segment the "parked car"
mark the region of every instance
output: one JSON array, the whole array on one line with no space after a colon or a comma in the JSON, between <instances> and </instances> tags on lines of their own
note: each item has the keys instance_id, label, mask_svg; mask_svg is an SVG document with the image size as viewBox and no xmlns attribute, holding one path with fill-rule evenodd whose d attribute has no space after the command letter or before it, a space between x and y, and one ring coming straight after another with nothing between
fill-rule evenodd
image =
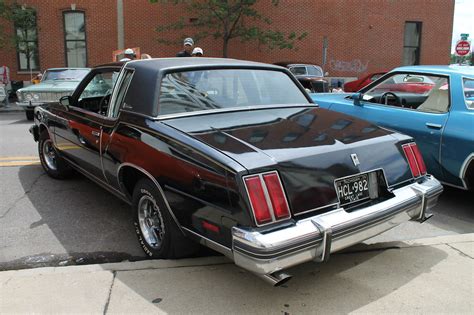
<instances>
[{"instance_id":1,"label":"parked car","mask_svg":"<svg viewBox=\"0 0 474 315\"><path fill-rule=\"evenodd\" d=\"M326 75L321 67L317 65L291 62L278 62L274 64L290 69L288 70L293 74L308 92L316 93L329 92L329 86L328 81L324 79Z\"/></svg>"},{"instance_id":2,"label":"parked car","mask_svg":"<svg viewBox=\"0 0 474 315\"><path fill-rule=\"evenodd\" d=\"M85 76L89 72L90 68L52 68L45 71L39 84L32 85L22 88L17 91L17 96L18 100L17 105L22 107L25 109L27 120L33 120L33 113L34 107L41 104L59 101L60 97L72 94L79 83Z\"/></svg>"},{"instance_id":3,"label":"parked car","mask_svg":"<svg viewBox=\"0 0 474 315\"><path fill-rule=\"evenodd\" d=\"M422 153L429 172L446 184L464 189L474 189L474 107L473 103L474 73L474 67L442 66L412 66L397 68L354 95L328 95L312 94L313 99L322 107L371 121L376 124L402 132L414 137Z\"/></svg>"},{"instance_id":4,"label":"parked car","mask_svg":"<svg viewBox=\"0 0 474 315\"><path fill-rule=\"evenodd\" d=\"M373 82L378 79L382 76L388 72L386 71L382 71L380 72L375 72L367 74L363 76L356 80L345 83L343 88L345 92L356 92L362 88Z\"/></svg>"},{"instance_id":5,"label":"parked car","mask_svg":"<svg viewBox=\"0 0 474 315\"><path fill-rule=\"evenodd\" d=\"M273 284L281 284L291 278L281 270L308 261L326 261L333 252L362 241L408 220L425 221L442 190L441 183L425 172L422 159L412 138L395 132L382 129L368 122L319 108L287 69L265 64L227 59L197 58L170 58L134 61L97 67L86 76L72 95L62 97L59 102L41 106L35 109L35 124L30 130L38 144L40 160L46 173L55 178L65 178L74 168L133 206L134 230L145 253L154 258L175 258L184 257L194 252L199 242L227 256L239 266L256 274ZM97 88L96 81L108 85Z\"/></svg>"}]
</instances>

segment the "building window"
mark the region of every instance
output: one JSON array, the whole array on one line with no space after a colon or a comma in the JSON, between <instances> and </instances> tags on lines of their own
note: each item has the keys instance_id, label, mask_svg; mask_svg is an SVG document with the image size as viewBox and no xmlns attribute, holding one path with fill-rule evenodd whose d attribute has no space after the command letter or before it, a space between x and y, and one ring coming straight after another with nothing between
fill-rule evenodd
<instances>
[{"instance_id":1,"label":"building window","mask_svg":"<svg viewBox=\"0 0 474 315\"><path fill-rule=\"evenodd\" d=\"M16 34L15 38L17 51L18 67L20 71L39 71L38 45L36 12L32 9L22 9L21 14L17 14L19 17L15 24L15 30Z\"/></svg>"},{"instance_id":2,"label":"building window","mask_svg":"<svg viewBox=\"0 0 474 315\"><path fill-rule=\"evenodd\" d=\"M64 20L65 40L66 62L67 67L86 67L87 63L86 31L85 24L85 16L84 12L78 11L69 11L64 13Z\"/></svg>"},{"instance_id":3,"label":"building window","mask_svg":"<svg viewBox=\"0 0 474 315\"><path fill-rule=\"evenodd\" d=\"M422 22L406 22L404 32L404 44L403 61L403 65L420 65L420 56L421 36Z\"/></svg>"}]
</instances>

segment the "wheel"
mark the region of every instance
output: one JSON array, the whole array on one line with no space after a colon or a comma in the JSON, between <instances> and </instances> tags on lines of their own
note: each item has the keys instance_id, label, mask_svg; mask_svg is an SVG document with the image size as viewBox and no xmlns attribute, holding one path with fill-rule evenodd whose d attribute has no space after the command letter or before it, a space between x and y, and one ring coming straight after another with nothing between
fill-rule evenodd
<instances>
[{"instance_id":1,"label":"wheel","mask_svg":"<svg viewBox=\"0 0 474 315\"><path fill-rule=\"evenodd\" d=\"M141 179L136 185L134 190L132 207L133 211L134 227L140 244L145 253L151 258L163 258L167 259L187 257L199 251L200 245L185 237L178 227L167 209L162 196L155 184L148 179Z\"/></svg>"},{"instance_id":2,"label":"wheel","mask_svg":"<svg viewBox=\"0 0 474 315\"><path fill-rule=\"evenodd\" d=\"M34 110L26 109L28 110L25 110L27 120L31 120L30 121L34 119Z\"/></svg>"},{"instance_id":3,"label":"wheel","mask_svg":"<svg viewBox=\"0 0 474 315\"><path fill-rule=\"evenodd\" d=\"M38 151L40 159L41 164L46 173L51 177L57 179L63 179L68 177L71 175L72 171L71 167L60 157L51 140L47 131L43 131L40 135L38 143Z\"/></svg>"}]
</instances>

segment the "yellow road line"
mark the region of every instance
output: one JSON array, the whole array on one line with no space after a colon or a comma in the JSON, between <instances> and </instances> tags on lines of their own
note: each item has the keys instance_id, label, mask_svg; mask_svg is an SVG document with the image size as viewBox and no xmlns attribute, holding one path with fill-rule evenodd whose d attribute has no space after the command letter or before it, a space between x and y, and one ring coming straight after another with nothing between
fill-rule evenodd
<instances>
[{"instance_id":1,"label":"yellow road line","mask_svg":"<svg viewBox=\"0 0 474 315\"><path fill-rule=\"evenodd\" d=\"M33 160L31 161L16 161L0 162L0 167L5 167L20 166L37 165L41 164L39 160Z\"/></svg>"},{"instance_id":2,"label":"yellow road line","mask_svg":"<svg viewBox=\"0 0 474 315\"><path fill-rule=\"evenodd\" d=\"M29 160L38 160L38 156L13 156L11 157L0 157L0 161L12 161Z\"/></svg>"}]
</instances>

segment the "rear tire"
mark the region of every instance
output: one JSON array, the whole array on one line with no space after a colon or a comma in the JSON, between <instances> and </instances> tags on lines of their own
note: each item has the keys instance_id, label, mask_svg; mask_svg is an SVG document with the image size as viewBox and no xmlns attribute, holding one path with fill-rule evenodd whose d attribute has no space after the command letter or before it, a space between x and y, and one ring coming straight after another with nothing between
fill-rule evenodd
<instances>
[{"instance_id":1,"label":"rear tire","mask_svg":"<svg viewBox=\"0 0 474 315\"><path fill-rule=\"evenodd\" d=\"M171 216L168 210L161 194L154 183L148 179L141 179L135 186L133 194L133 204L132 202L133 212L134 228L141 246L145 253L151 258L161 258L166 259L181 258L189 256L199 251L200 245L185 237Z\"/></svg>"},{"instance_id":2,"label":"rear tire","mask_svg":"<svg viewBox=\"0 0 474 315\"><path fill-rule=\"evenodd\" d=\"M45 130L40 133L38 144L38 151L41 164L46 173L51 177L57 179L63 179L68 177L72 174L73 170L67 163L64 159L61 158L49 136L48 132Z\"/></svg>"},{"instance_id":3,"label":"rear tire","mask_svg":"<svg viewBox=\"0 0 474 315\"><path fill-rule=\"evenodd\" d=\"M34 120L34 110L32 110L26 109L25 112L27 120L31 120L30 121Z\"/></svg>"}]
</instances>

